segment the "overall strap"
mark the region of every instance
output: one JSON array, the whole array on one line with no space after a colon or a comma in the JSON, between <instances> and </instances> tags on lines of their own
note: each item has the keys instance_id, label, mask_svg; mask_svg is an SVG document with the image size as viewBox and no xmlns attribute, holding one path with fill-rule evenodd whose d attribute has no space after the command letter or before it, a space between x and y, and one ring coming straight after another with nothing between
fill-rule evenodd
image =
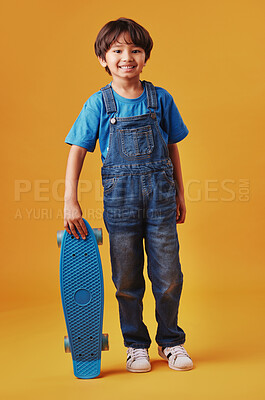
<instances>
[{"instance_id":1,"label":"overall strap","mask_svg":"<svg viewBox=\"0 0 265 400\"><path fill-rule=\"evenodd\" d=\"M115 113L117 112L116 104L110 84L109 84L104 87L100 89L102 91L103 97L104 102L106 110L108 114Z\"/></svg>"},{"instance_id":2,"label":"overall strap","mask_svg":"<svg viewBox=\"0 0 265 400\"><path fill-rule=\"evenodd\" d=\"M145 85L146 89L147 97L147 108L150 109L148 108L156 109L157 107L157 98L156 91L154 86L151 82L145 81L143 81Z\"/></svg>"}]
</instances>

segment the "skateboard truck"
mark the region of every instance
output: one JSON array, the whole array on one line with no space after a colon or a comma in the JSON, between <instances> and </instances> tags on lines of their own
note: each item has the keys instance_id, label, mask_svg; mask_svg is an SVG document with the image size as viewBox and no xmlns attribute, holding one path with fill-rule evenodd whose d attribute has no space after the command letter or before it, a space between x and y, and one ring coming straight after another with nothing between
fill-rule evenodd
<instances>
[{"instance_id":1,"label":"skateboard truck","mask_svg":"<svg viewBox=\"0 0 265 400\"><path fill-rule=\"evenodd\" d=\"M102 351L108 351L109 349L109 347L108 334L102 334ZM69 343L69 338L68 336L64 336L64 345L65 353L71 353L70 342Z\"/></svg>"},{"instance_id":2,"label":"skateboard truck","mask_svg":"<svg viewBox=\"0 0 265 400\"><path fill-rule=\"evenodd\" d=\"M94 228L92 229L96 239L98 245L102 245L103 243L103 238L102 229L100 228ZM58 231L57 232L57 244L60 249L61 245L64 233L65 233L65 230L60 230Z\"/></svg>"}]
</instances>

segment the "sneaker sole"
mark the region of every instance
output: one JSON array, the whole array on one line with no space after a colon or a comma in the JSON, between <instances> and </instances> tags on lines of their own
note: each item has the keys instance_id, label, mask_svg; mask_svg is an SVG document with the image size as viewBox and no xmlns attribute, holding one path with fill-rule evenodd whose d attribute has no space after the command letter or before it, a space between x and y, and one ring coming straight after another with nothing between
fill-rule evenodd
<instances>
[{"instance_id":1,"label":"sneaker sole","mask_svg":"<svg viewBox=\"0 0 265 400\"><path fill-rule=\"evenodd\" d=\"M193 369L193 365L189 367L181 368L176 367L169 363L169 361L165 354L163 352L161 348L159 346L158 348L158 353L160 357L161 357L168 362L168 365L171 369L181 371L185 371Z\"/></svg>"},{"instance_id":2,"label":"sneaker sole","mask_svg":"<svg viewBox=\"0 0 265 400\"><path fill-rule=\"evenodd\" d=\"M138 373L143 373L151 371L151 367L148 369L138 370L140 369L135 370L137 369L131 369L130 367L126 367L126 368L129 372Z\"/></svg>"}]
</instances>

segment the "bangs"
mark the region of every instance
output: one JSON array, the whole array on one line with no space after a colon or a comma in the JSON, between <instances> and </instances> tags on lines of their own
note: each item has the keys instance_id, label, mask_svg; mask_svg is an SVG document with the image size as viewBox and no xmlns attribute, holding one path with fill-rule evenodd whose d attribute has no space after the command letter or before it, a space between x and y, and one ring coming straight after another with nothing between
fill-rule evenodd
<instances>
[{"instance_id":1,"label":"bangs","mask_svg":"<svg viewBox=\"0 0 265 400\"><path fill-rule=\"evenodd\" d=\"M116 42L118 42L118 38L123 35L124 42L127 44L134 44L139 47L144 48L146 47L146 41L142 34L130 26L121 26L117 28L119 29L115 29L109 33L106 37L106 51ZM126 34L129 34L131 41L127 41L126 38Z\"/></svg>"}]
</instances>

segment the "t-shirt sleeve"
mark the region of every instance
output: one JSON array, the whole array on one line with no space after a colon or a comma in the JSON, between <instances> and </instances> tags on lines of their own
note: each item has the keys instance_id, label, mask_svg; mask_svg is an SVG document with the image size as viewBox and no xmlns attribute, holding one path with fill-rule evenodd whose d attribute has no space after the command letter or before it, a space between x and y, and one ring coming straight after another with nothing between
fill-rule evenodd
<instances>
[{"instance_id":1,"label":"t-shirt sleeve","mask_svg":"<svg viewBox=\"0 0 265 400\"><path fill-rule=\"evenodd\" d=\"M189 131L184 123L182 118L172 96L165 90L165 95L163 101L163 106L162 117L161 122L162 128L168 135L168 143L171 144L176 143L184 139L188 135Z\"/></svg>"},{"instance_id":2,"label":"t-shirt sleeve","mask_svg":"<svg viewBox=\"0 0 265 400\"><path fill-rule=\"evenodd\" d=\"M82 147L86 148L88 152L93 152L96 146L96 142L98 138L99 127L100 121L100 111L99 107L96 102L91 101L91 97L84 105L80 113L69 132L65 139L65 143Z\"/></svg>"}]
</instances>

